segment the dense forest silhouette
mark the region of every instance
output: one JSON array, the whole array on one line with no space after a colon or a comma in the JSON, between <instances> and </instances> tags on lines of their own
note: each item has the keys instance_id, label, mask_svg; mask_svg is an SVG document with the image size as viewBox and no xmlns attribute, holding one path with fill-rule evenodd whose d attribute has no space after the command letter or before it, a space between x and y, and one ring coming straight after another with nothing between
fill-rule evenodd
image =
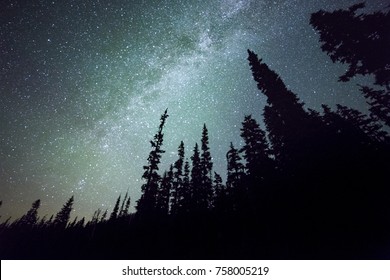
<instances>
[{"instance_id":1,"label":"dense forest silhouette","mask_svg":"<svg viewBox=\"0 0 390 280\"><path fill-rule=\"evenodd\" d=\"M70 198L55 216L39 218L40 200L36 200L26 214L14 221L7 220L0 225L0 258L5 259L386 259L390 258L390 138L387 132L390 126L390 39L388 33L390 26L389 12L357 13L365 4L361 3L347 9L331 12L319 11L311 15L310 23L320 36L321 48L335 62L348 64L348 71L340 77L340 82L346 82L358 75L371 75L375 78L372 85L359 86L370 107L369 115L339 104L335 109L323 104L322 113L305 107L294 92L288 90L282 79L249 49L248 60L254 81L268 100L263 110L264 130L251 115L245 116L241 126L242 147L236 147L231 143L226 152L227 167L226 182L213 169L207 126L204 124L199 143L195 144L191 155L186 155L184 142L179 143L177 160L163 173L159 168L163 153L164 127L169 118L167 110L162 114L157 132L150 142L151 150L144 167L142 194L136 205L136 213L129 212L132 201L128 194L119 197L110 213L98 209L91 220L79 219L69 220L75 198Z\"/></svg>"}]
</instances>

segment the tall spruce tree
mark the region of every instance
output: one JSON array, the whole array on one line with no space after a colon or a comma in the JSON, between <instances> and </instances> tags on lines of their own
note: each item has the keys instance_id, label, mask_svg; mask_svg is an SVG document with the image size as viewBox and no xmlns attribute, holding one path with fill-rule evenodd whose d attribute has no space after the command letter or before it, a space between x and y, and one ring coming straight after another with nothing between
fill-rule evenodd
<instances>
[{"instance_id":1,"label":"tall spruce tree","mask_svg":"<svg viewBox=\"0 0 390 280\"><path fill-rule=\"evenodd\" d=\"M99 222L101 223L105 221L106 221L106 220L108 213L108 209L106 209L103 213Z\"/></svg>"},{"instance_id":2,"label":"tall spruce tree","mask_svg":"<svg viewBox=\"0 0 390 280\"><path fill-rule=\"evenodd\" d=\"M45 226L49 226L53 225L54 215L52 214L49 219L45 222Z\"/></svg>"},{"instance_id":3,"label":"tall spruce tree","mask_svg":"<svg viewBox=\"0 0 390 280\"><path fill-rule=\"evenodd\" d=\"M68 200L63 206L62 208L56 215L53 222L53 225L60 228L65 228L67 225L69 221L71 212L73 208L74 198L74 196L71 196ZM47 221L50 222L50 221L51 220Z\"/></svg>"},{"instance_id":4,"label":"tall spruce tree","mask_svg":"<svg viewBox=\"0 0 390 280\"><path fill-rule=\"evenodd\" d=\"M180 205L178 214L184 214L189 213L191 207L192 195L193 195L191 187L190 170L190 165L188 160L186 160L184 164L183 176L182 187L182 193L183 195L181 205Z\"/></svg>"},{"instance_id":5,"label":"tall spruce tree","mask_svg":"<svg viewBox=\"0 0 390 280\"><path fill-rule=\"evenodd\" d=\"M349 153L354 153L359 157L359 150L362 151L369 147L378 147L380 143L384 144L389 142L388 134L382 130L382 126L376 122L376 121L360 112L360 111L337 104L337 111L332 111L329 106L323 105L323 114L322 118L324 123L328 129L328 141L333 141L333 146L339 147L339 150L338 154L341 155L349 150Z\"/></svg>"},{"instance_id":6,"label":"tall spruce tree","mask_svg":"<svg viewBox=\"0 0 390 280\"><path fill-rule=\"evenodd\" d=\"M141 198L137 201L137 205L136 207L139 214L152 215L156 208L156 204L157 194L159 183L162 177L158 174L160 159L161 161L161 155L165 152L162 148L163 140L163 129L165 125L166 120L168 117L167 108L162 116L161 115L158 131L155 135L153 141L150 141L152 148L148 158L148 165L143 167L145 171L142 177L146 182L141 186L142 193Z\"/></svg>"},{"instance_id":7,"label":"tall spruce tree","mask_svg":"<svg viewBox=\"0 0 390 280\"><path fill-rule=\"evenodd\" d=\"M379 120L385 123L390 128L390 89L374 89L370 87L366 86L361 86L361 91L367 100L367 102L370 106L370 114L373 119Z\"/></svg>"},{"instance_id":8,"label":"tall spruce tree","mask_svg":"<svg viewBox=\"0 0 390 280\"><path fill-rule=\"evenodd\" d=\"M120 209L118 213L118 217L119 217L123 216L125 207L125 205L128 195L128 191L127 191L121 205Z\"/></svg>"},{"instance_id":9,"label":"tall spruce tree","mask_svg":"<svg viewBox=\"0 0 390 280\"><path fill-rule=\"evenodd\" d=\"M119 207L121 199L121 195L119 195L116 202L112 212L111 211L110 220L112 221L117 219L119 210Z\"/></svg>"},{"instance_id":10,"label":"tall spruce tree","mask_svg":"<svg viewBox=\"0 0 390 280\"><path fill-rule=\"evenodd\" d=\"M239 151L243 153L243 157L246 161L245 168L247 173L251 178L263 180L264 178L272 172L273 166L273 162L270 156L271 152L269 146L266 136L265 131L262 130L254 118L250 115L244 117L244 121L242 122L241 135L245 144Z\"/></svg>"},{"instance_id":11,"label":"tall spruce tree","mask_svg":"<svg viewBox=\"0 0 390 280\"><path fill-rule=\"evenodd\" d=\"M159 214L164 217L168 215L170 211L170 202L172 185L173 173L173 165L171 165L169 171L164 173L160 184L158 190L156 205Z\"/></svg>"},{"instance_id":12,"label":"tall spruce tree","mask_svg":"<svg viewBox=\"0 0 390 280\"><path fill-rule=\"evenodd\" d=\"M340 81L347 81L356 75L374 74L375 78L375 84L380 85L389 85L390 81L390 42L389 38L390 20L390 15L389 11L383 12L375 12L371 14L357 14L357 11L365 7L365 3L363 2L352 6L347 10L337 10L332 12L328 12L321 10L311 15L310 23L320 35L321 49L329 55L333 62L338 62L345 63L349 65L347 72L340 77Z\"/></svg>"},{"instance_id":13,"label":"tall spruce tree","mask_svg":"<svg viewBox=\"0 0 390 280\"><path fill-rule=\"evenodd\" d=\"M129 195L126 201L126 203L124 209L122 213L122 216L127 216L129 214L129 210L131 202L131 198Z\"/></svg>"},{"instance_id":14,"label":"tall spruce tree","mask_svg":"<svg viewBox=\"0 0 390 280\"><path fill-rule=\"evenodd\" d=\"M173 178L172 185L172 203L171 201L172 207L172 214L177 214L179 210L179 209L183 207L184 192L183 187L183 170L185 153L183 140L181 142L178 148L178 156L179 158L175 161L174 166Z\"/></svg>"},{"instance_id":15,"label":"tall spruce tree","mask_svg":"<svg viewBox=\"0 0 390 280\"><path fill-rule=\"evenodd\" d=\"M128 215L128 211L130 206L130 197L127 191L121 205L121 207L118 213L118 217L123 217Z\"/></svg>"},{"instance_id":16,"label":"tall spruce tree","mask_svg":"<svg viewBox=\"0 0 390 280\"><path fill-rule=\"evenodd\" d=\"M78 220L78 216L76 216L73 220L73 221L69 223L68 228L74 228ZM94 212L94 215L92 219L92 221L93 221L95 214Z\"/></svg>"},{"instance_id":17,"label":"tall spruce tree","mask_svg":"<svg viewBox=\"0 0 390 280\"><path fill-rule=\"evenodd\" d=\"M225 191L225 186L223 184L222 177L216 172L214 172L214 185L215 193L216 197L220 197L226 194Z\"/></svg>"},{"instance_id":18,"label":"tall spruce tree","mask_svg":"<svg viewBox=\"0 0 390 280\"><path fill-rule=\"evenodd\" d=\"M337 104L337 113L347 122L352 126L353 126L356 132L353 138L356 140L361 139L362 143L360 144L371 145L371 142L385 142L389 140L386 132L382 130L382 126L373 119L365 115L359 111L348 107ZM360 136L359 138L358 133Z\"/></svg>"},{"instance_id":19,"label":"tall spruce tree","mask_svg":"<svg viewBox=\"0 0 390 280\"><path fill-rule=\"evenodd\" d=\"M100 221L102 213L102 210L100 208L95 211L91 220L91 224L96 224ZM75 219L69 227L71 227L75 225L76 224L76 220Z\"/></svg>"},{"instance_id":20,"label":"tall spruce tree","mask_svg":"<svg viewBox=\"0 0 390 280\"><path fill-rule=\"evenodd\" d=\"M390 10L377 12L370 14L361 13L357 15L357 11L365 7L365 3L363 2L352 6L347 10L337 10L332 12L328 12L321 10L311 15L310 23L320 35L321 49L329 55L333 62L340 62L348 65L348 70L338 79L344 82L349 81L353 76L372 74L375 79L374 85L384 87L376 89L368 86L362 86L361 91L370 105L370 111L372 116L382 121L388 126L390 126L390 43L389 35L390 25Z\"/></svg>"},{"instance_id":21,"label":"tall spruce tree","mask_svg":"<svg viewBox=\"0 0 390 280\"><path fill-rule=\"evenodd\" d=\"M40 198L32 203L32 205L29 211L24 215L23 215L19 221L19 224L23 225L32 226L36 224L38 220L38 210L40 206L41 203Z\"/></svg>"},{"instance_id":22,"label":"tall spruce tree","mask_svg":"<svg viewBox=\"0 0 390 280\"><path fill-rule=\"evenodd\" d=\"M241 162L241 158L238 151L234 146L232 142L230 144L230 148L226 155L227 163L227 177L226 184L228 188L235 188L239 187L242 182L242 181L244 174L244 167L242 163Z\"/></svg>"},{"instance_id":23,"label":"tall spruce tree","mask_svg":"<svg viewBox=\"0 0 390 280\"><path fill-rule=\"evenodd\" d=\"M228 202L228 194L225 185L223 185L222 177L216 172L214 172L214 190L215 188L214 208L215 212L219 215L224 215L228 212L227 211L231 206Z\"/></svg>"},{"instance_id":24,"label":"tall spruce tree","mask_svg":"<svg viewBox=\"0 0 390 280\"><path fill-rule=\"evenodd\" d=\"M191 193L191 197L189 205L190 209L190 211L198 211L201 207L205 206L201 204L202 198L202 177L201 162L199 148L198 144L196 143L194 147L193 154L191 157L192 164L191 175L190 183Z\"/></svg>"},{"instance_id":25,"label":"tall spruce tree","mask_svg":"<svg viewBox=\"0 0 390 280\"><path fill-rule=\"evenodd\" d=\"M85 217L84 217L76 223L75 227L82 228L84 227L85 223Z\"/></svg>"},{"instance_id":26,"label":"tall spruce tree","mask_svg":"<svg viewBox=\"0 0 390 280\"><path fill-rule=\"evenodd\" d=\"M248 58L254 80L257 82L257 86L267 98L268 105L264 107L264 121L266 125L274 156L279 168L282 169L302 169L301 163L307 162L314 151L316 142L312 141L313 133L313 128L318 124L314 122L308 113L304 110L303 105L294 93L287 89L281 78L264 63L260 60L254 52L248 50Z\"/></svg>"},{"instance_id":27,"label":"tall spruce tree","mask_svg":"<svg viewBox=\"0 0 390 280\"><path fill-rule=\"evenodd\" d=\"M212 158L210 153L209 142L208 130L205 123L202 130L201 147L201 156L200 160L201 172L201 199L200 203L206 208L212 208L213 198L212 174L212 166L213 168Z\"/></svg>"}]
</instances>

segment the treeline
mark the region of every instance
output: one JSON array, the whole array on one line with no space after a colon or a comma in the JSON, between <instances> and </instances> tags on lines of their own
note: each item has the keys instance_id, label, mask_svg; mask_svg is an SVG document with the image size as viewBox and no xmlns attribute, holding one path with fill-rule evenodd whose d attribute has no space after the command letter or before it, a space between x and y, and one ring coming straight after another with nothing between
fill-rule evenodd
<instances>
[{"instance_id":1,"label":"treeline","mask_svg":"<svg viewBox=\"0 0 390 280\"><path fill-rule=\"evenodd\" d=\"M185 153L184 142L178 143L178 157L165 172L160 172L159 167L163 153L164 127L168 117L167 110L162 114L157 132L150 142L151 150L144 168L142 194L136 205L136 213L129 213L130 199L127 193L123 199L120 195L111 214L97 209L91 221L69 220L74 198L69 199L57 215L47 220L38 218L39 200L35 201L30 209L23 217L11 223L7 221L0 226L1 258L16 258L167 259L205 259L365 259L390 257L390 193L388 175L390 171L390 139L387 133L390 122L390 65L388 53L390 43L388 39L389 13L356 14L365 4L357 4L346 10L339 10L331 13L322 11L312 14L310 23L319 33L323 51L327 52L333 61L347 63L349 68L339 81L345 82L357 75L372 74L376 80L371 87L361 85L360 89L370 105L370 116L365 115L357 110L340 105L333 109L324 104L321 112L306 108L296 95L287 88L280 77L252 51L248 50L249 65L258 88L268 99L263 111L265 129L250 115L244 117L240 134L244 144L236 148L232 142L226 152L227 167L226 182L214 171L207 126L204 124L199 144L195 144L189 157Z\"/></svg>"}]
</instances>

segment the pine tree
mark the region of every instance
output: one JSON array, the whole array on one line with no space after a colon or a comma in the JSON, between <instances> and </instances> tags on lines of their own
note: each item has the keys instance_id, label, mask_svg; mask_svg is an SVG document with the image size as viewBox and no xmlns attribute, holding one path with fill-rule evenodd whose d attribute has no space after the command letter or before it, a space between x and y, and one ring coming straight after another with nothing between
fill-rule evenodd
<instances>
[{"instance_id":1,"label":"pine tree","mask_svg":"<svg viewBox=\"0 0 390 280\"><path fill-rule=\"evenodd\" d=\"M214 183L215 193L217 197L221 195L225 192L225 189L223 184L222 177L216 172L214 172Z\"/></svg>"},{"instance_id":2,"label":"pine tree","mask_svg":"<svg viewBox=\"0 0 390 280\"><path fill-rule=\"evenodd\" d=\"M74 196L68 199L68 200L64 205L61 210L57 213L55 219L54 217L53 225L60 228L65 228L67 225L69 221L71 212L73 208L74 198Z\"/></svg>"},{"instance_id":3,"label":"pine tree","mask_svg":"<svg viewBox=\"0 0 390 280\"><path fill-rule=\"evenodd\" d=\"M19 224L23 225L32 226L36 224L38 220L38 210L40 206L41 201L38 199L32 203L32 205L29 211L23 216L21 218L19 221Z\"/></svg>"},{"instance_id":4,"label":"pine tree","mask_svg":"<svg viewBox=\"0 0 390 280\"><path fill-rule=\"evenodd\" d=\"M53 225L54 215L51 215L49 219L47 220L45 224L46 226L50 226Z\"/></svg>"},{"instance_id":5,"label":"pine tree","mask_svg":"<svg viewBox=\"0 0 390 280\"><path fill-rule=\"evenodd\" d=\"M179 214L182 214L187 213L190 211L192 198L193 195L191 187L190 170L190 166L188 160L186 160L184 164L184 169L182 187L182 200L179 209Z\"/></svg>"},{"instance_id":6,"label":"pine tree","mask_svg":"<svg viewBox=\"0 0 390 280\"><path fill-rule=\"evenodd\" d=\"M236 209L242 209L244 204L248 204L248 185L244 181L244 167L241 162L241 158L238 151L234 146L233 143L230 143L230 148L226 155L227 165L227 174L226 187L228 194L228 200L232 206L229 208Z\"/></svg>"},{"instance_id":7,"label":"pine tree","mask_svg":"<svg viewBox=\"0 0 390 280\"><path fill-rule=\"evenodd\" d=\"M244 117L241 130L241 137L243 138L245 145L239 150L243 153L243 157L246 161L245 169L247 174L253 178L260 179L260 180L264 179L267 174L269 175L273 168L273 163L270 157L270 151L268 143L265 132L261 128L254 118L250 115Z\"/></svg>"},{"instance_id":8,"label":"pine tree","mask_svg":"<svg viewBox=\"0 0 390 280\"><path fill-rule=\"evenodd\" d=\"M128 211L130 206L130 197L127 191L123 200L122 203L120 210L118 213L118 217L123 217L127 215L128 215Z\"/></svg>"},{"instance_id":9,"label":"pine tree","mask_svg":"<svg viewBox=\"0 0 390 280\"><path fill-rule=\"evenodd\" d=\"M84 227L85 221L85 217L84 217L76 223L76 227L80 228Z\"/></svg>"},{"instance_id":10,"label":"pine tree","mask_svg":"<svg viewBox=\"0 0 390 280\"><path fill-rule=\"evenodd\" d=\"M267 99L267 103L272 106L281 113L283 113L286 111L292 111L296 115L305 115L305 112L303 108L303 103L299 102L299 100L296 95L287 89L284 83L281 78L264 63L258 57L254 52L248 50L248 60L251 67L253 77L257 84L258 89L262 91L266 95Z\"/></svg>"},{"instance_id":11,"label":"pine tree","mask_svg":"<svg viewBox=\"0 0 390 280\"><path fill-rule=\"evenodd\" d=\"M122 214L125 216L129 214L129 210L131 202L131 198L129 195L126 201L125 207Z\"/></svg>"},{"instance_id":12,"label":"pine tree","mask_svg":"<svg viewBox=\"0 0 390 280\"><path fill-rule=\"evenodd\" d=\"M355 131L356 131L352 137L356 140L360 138L366 145L370 145L372 141L379 142L383 142L388 141L387 134L386 132L382 130L382 126L373 119L365 115L359 111L348 107L337 104L337 113L347 122L354 127Z\"/></svg>"},{"instance_id":13,"label":"pine tree","mask_svg":"<svg viewBox=\"0 0 390 280\"><path fill-rule=\"evenodd\" d=\"M361 91L371 106L370 111L372 116L382 121L388 126L390 126L390 44L389 36L390 22L390 11L368 14L362 13L357 15L357 11L365 7L365 3L363 2L352 6L347 10L337 10L332 12L328 12L321 10L311 15L310 23L320 35L321 49L329 55L333 62L340 62L349 65L348 69L345 74L339 77L339 80L344 82L349 81L353 76L372 74L375 79L374 85L384 87L381 89L376 89L366 86L361 86Z\"/></svg>"},{"instance_id":14,"label":"pine tree","mask_svg":"<svg viewBox=\"0 0 390 280\"><path fill-rule=\"evenodd\" d=\"M361 91L367 100L367 102L370 106L371 118L379 120L385 123L390 128L390 91L387 89L379 89L375 90L367 86L361 86Z\"/></svg>"},{"instance_id":15,"label":"pine tree","mask_svg":"<svg viewBox=\"0 0 390 280\"><path fill-rule=\"evenodd\" d=\"M162 177L156 172L160 169L158 166L160 162L161 156L165 151L161 149L163 142L163 130L166 120L168 116L166 108L164 113L160 119L160 123L157 134L155 134L153 141L150 141L152 148L148 158L148 165L143 167L145 171L142 177L146 182L142 187L142 193L141 197L137 202L137 211L141 214L152 215L156 207L157 192L159 183Z\"/></svg>"},{"instance_id":16,"label":"pine tree","mask_svg":"<svg viewBox=\"0 0 390 280\"><path fill-rule=\"evenodd\" d=\"M230 148L226 155L227 163L227 180L226 182L227 188L235 188L239 186L241 182L244 175L244 167L242 163L241 162L241 158L238 152L238 151L234 146L232 142L230 144Z\"/></svg>"},{"instance_id":17,"label":"pine tree","mask_svg":"<svg viewBox=\"0 0 390 280\"><path fill-rule=\"evenodd\" d=\"M69 222L68 228L74 228L78 220L78 216L76 216L70 224Z\"/></svg>"},{"instance_id":18,"label":"pine tree","mask_svg":"<svg viewBox=\"0 0 390 280\"><path fill-rule=\"evenodd\" d=\"M163 177L159 186L157 197L156 206L160 215L165 216L169 215L170 207L170 197L172 185L173 171L173 167L171 164L170 169L168 172L164 172Z\"/></svg>"},{"instance_id":19,"label":"pine tree","mask_svg":"<svg viewBox=\"0 0 390 280\"><path fill-rule=\"evenodd\" d=\"M185 155L184 144L182 140L178 148L178 154L179 158L175 161L174 166L173 178L172 185L172 214L178 214L176 213L181 210L178 210L183 207L184 192L183 187L183 173L184 157Z\"/></svg>"},{"instance_id":20,"label":"pine tree","mask_svg":"<svg viewBox=\"0 0 390 280\"><path fill-rule=\"evenodd\" d=\"M201 189L202 193L200 202L204 208L208 209L212 208L213 200L212 175L212 165L213 167L212 158L210 153L209 142L208 131L205 123L202 130L201 149L201 156L200 160L201 172Z\"/></svg>"},{"instance_id":21,"label":"pine tree","mask_svg":"<svg viewBox=\"0 0 390 280\"><path fill-rule=\"evenodd\" d=\"M223 184L221 176L216 172L214 172L214 177L215 201L215 208L216 212L220 215L225 214L229 207L227 197L228 194L226 189L224 185Z\"/></svg>"},{"instance_id":22,"label":"pine tree","mask_svg":"<svg viewBox=\"0 0 390 280\"><path fill-rule=\"evenodd\" d=\"M123 214L125 206L125 205L128 195L128 191L127 191L121 205L120 209L118 213L118 217L119 217L123 216L124 212Z\"/></svg>"},{"instance_id":23,"label":"pine tree","mask_svg":"<svg viewBox=\"0 0 390 280\"><path fill-rule=\"evenodd\" d=\"M108 213L108 209L106 209L104 213L103 213L99 222L101 223L105 221L107 217Z\"/></svg>"},{"instance_id":24,"label":"pine tree","mask_svg":"<svg viewBox=\"0 0 390 280\"><path fill-rule=\"evenodd\" d=\"M118 215L119 208L121 197L121 195L119 195L117 199L116 203L110 216L110 220L112 221L117 219Z\"/></svg>"},{"instance_id":25,"label":"pine tree","mask_svg":"<svg viewBox=\"0 0 390 280\"><path fill-rule=\"evenodd\" d=\"M97 224L99 221L101 217L100 217L102 213L101 209L100 208L96 210L93 215L91 222L91 224Z\"/></svg>"},{"instance_id":26,"label":"pine tree","mask_svg":"<svg viewBox=\"0 0 390 280\"><path fill-rule=\"evenodd\" d=\"M194 147L193 154L191 157L192 164L191 175L190 185L191 189L191 198L190 205L191 211L193 210L197 211L198 210L202 207L201 205L202 193L202 183L201 162L199 148L197 142Z\"/></svg>"},{"instance_id":27,"label":"pine tree","mask_svg":"<svg viewBox=\"0 0 390 280\"><path fill-rule=\"evenodd\" d=\"M390 12L376 12L372 14L356 14L357 11L365 7L365 3L363 2L352 6L347 10L337 10L333 12L328 12L321 10L311 15L310 23L320 35L321 49L329 55L333 62L347 63L349 67L346 73L340 77L340 81L347 81L357 75L373 74L375 77L375 84L382 86L390 84L390 57L389 53L390 47L389 33L390 27Z\"/></svg>"},{"instance_id":28,"label":"pine tree","mask_svg":"<svg viewBox=\"0 0 390 280\"><path fill-rule=\"evenodd\" d=\"M301 169L300 164L309 161L309 157L314 153L316 141L312 141L314 127L321 125L313 121L312 117L304 110L303 105L294 93L287 89L281 78L264 63L252 51L248 50L248 58L254 79L257 83L258 88L266 95L268 104L264 109L264 121L266 125L274 156L279 168L282 169Z\"/></svg>"},{"instance_id":29,"label":"pine tree","mask_svg":"<svg viewBox=\"0 0 390 280\"><path fill-rule=\"evenodd\" d=\"M346 152L359 154L357 151L367 148L370 146L377 146L381 143L389 143L388 134L382 130L382 126L373 119L363 114L357 110L337 104L337 111L332 111L327 105L322 105L324 113L322 117L323 121L328 128L328 142L333 141L332 147L338 147L338 154L341 155Z\"/></svg>"},{"instance_id":30,"label":"pine tree","mask_svg":"<svg viewBox=\"0 0 390 280\"><path fill-rule=\"evenodd\" d=\"M46 227L46 225L47 215L44 215L37 223L38 228L42 228Z\"/></svg>"}]
</instances>

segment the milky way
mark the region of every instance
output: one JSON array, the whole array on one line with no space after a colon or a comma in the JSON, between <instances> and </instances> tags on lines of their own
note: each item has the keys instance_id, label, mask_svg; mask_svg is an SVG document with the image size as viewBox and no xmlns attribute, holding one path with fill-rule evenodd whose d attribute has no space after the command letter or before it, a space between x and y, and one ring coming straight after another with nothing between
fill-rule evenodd
<instances>
[{"instance_id":1,"label":"milky way","mask_svg":"<svg viewBox=\"0 0 390 280\"><path fill-rule=\"evenodd\" d=\"M124 0L108 1L17 1L7 0L0 3L0 126L0 198L3 202L0 212L2 219L18 217L27 211L34 200L40 198L42 202L41 215L56 213L70 196L75 195L75 209L73 214L89 219L96 208L111 210L118 195L129 190L133 207L140 194L141 178L150 148L149 142L157 130L160 116L167 107L169 115L165 131L162 171L177 158L177 147L182 139L186 145L186 157L190 158L195 143L200 141L203 122L208 126L215 171L224 176L226 166L225 155L231 141L237 147L241 146L240 127L245 115L251 114L261 123L261 114L266 100L256 88L246 58L248 48L253 50L274 70L282 77L286 84L310 108L319 109L322 103L332 105L339 103L366 111L365 102L359 94L355 83L339 84L336 79L346 68L342 65L334 65L320 49L318 37L309 24L310 14L321 9L331 10L350 7L356 1L258 1L254 0L186 1L128 1ZM367 9L377 10L385 7L384 1L367 1Z\"/></svg>"}]
</instances>

